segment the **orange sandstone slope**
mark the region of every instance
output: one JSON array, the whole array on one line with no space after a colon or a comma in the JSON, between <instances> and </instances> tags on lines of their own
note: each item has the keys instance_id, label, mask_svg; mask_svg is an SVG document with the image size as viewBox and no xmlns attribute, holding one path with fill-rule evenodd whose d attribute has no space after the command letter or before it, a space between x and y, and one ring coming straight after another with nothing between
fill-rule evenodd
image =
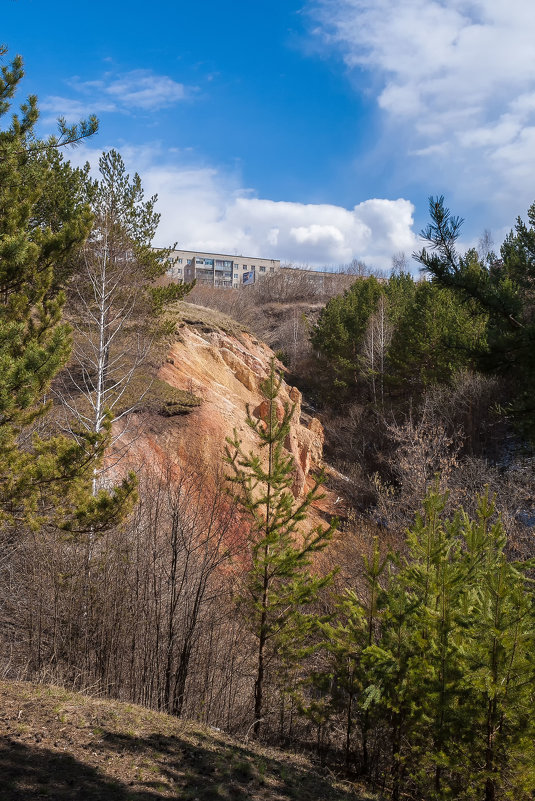
<instances>
[{"instance_id":1,"label":"orange sandstone slope","mask_svg":"<svg viewBox=\"0 0 535 801\"><path fill-rule=\"evenodd\" d=\"M175 389L194 394L201 402L184 414L166 418L150 415L145 419L141 434L134 443L135 457L150 465L165 458L183 467L191 463L196 466L221 464L226 439L235 429L246 450L254 450L256 446L255 436L246 422L246 408L256 417L265 417L265 406L259 386L268 374L274 354L268 346L260 342L233 321L217 312L182 302L178 306L179 322L175 341L171 345L165 362L159 371L158 378ZM310 474L318 471L322 464L324 436L321 421L302 413L301 392L283 382L279 401L295 406L290 431L285 446L294 458L295 467L294 496L299 497L312 480ZM318 504L317 512L335 513L334 498L328 491L324 500Z\"/></svg>"}]
</instances>

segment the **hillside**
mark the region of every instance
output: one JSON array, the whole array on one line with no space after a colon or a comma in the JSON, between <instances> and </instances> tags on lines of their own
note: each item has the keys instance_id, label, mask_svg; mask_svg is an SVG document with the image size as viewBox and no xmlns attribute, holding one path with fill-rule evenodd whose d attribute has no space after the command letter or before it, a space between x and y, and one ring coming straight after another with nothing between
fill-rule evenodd
<instances>
[{"instance_id":1,"label":"hillside","mask_svg":"<svg viewBox=\"0 0 535 801\"><path fill-rule=\"evenodd\" d=\"M274 352L242 326L221 312L181 301L171 310L172 317L176 324L176 333L171 339L166 358L143 402L144 408L138 416L137 422L130 425L123 442L119 441L119 448L126 443L129 455L120 468L165 464L179 465L182 470L205 470L221 464L226 438L237 432L247 451L256 448L256 438L246 422L247 407L256 419L265 415L261 385L269 373L271 360L275 358ZM294 459L294 496L301 496L323 463L324 432L320 421L303 411L301 391L283 382L280 394L280 403L295 407L290 432L285 446ZM311 518L314 525L332 514L340 514L343 510L333 506L337 496L328 492L318 516ZM163 388L170 398L161 400ZM133 439L131 428L137 429L139 433ZM176 404L171 393L177 393ZM284 369L278 361L277 369Z\"/></svg>"},{"instance_id":2,"label":"hillside","mask_svg":"<svg viewBox=\"0 0 535 801\"><path fill-rule=\"evenodd\" d=\"M133 705L91 698L55 687L22 683L1 682L0 745L1 801L36 801L41 798L62 801L156 801L160 799L258 801L293 799L304 801L344 801L369 797L327 775L320 775L306 758L232 739L217 730L186 722Z\"/></svg>"}]
</instances>

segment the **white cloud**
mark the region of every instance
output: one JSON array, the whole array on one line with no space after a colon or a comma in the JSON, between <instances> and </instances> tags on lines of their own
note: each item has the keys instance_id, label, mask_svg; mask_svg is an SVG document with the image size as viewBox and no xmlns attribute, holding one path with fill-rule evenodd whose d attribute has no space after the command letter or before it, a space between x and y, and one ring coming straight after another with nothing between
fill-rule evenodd
<instances>
[{"instance_id":1,"label":"white cloud","mask_svg":"<svg viewBox=\"0 0 535 801\"><path fill-rule=\"evenodd\" d=\"M48 123L54 122L58 116L64 117L68 123L75 123L79 121L83 118L87 118L91 114L99 114L103 112L110 112L116 110L116 105L112 102L104 100L90 102L83 100L67 98L60 96L48 96L40 105L41 112L42 111L51 113L43 118L43 122Z\"/></svg>"},{"instance_id":2,"label":"white cloud","mask_svg":"<svg viewBox=\"0 0 535 801\"><path fill-rule=\"evenodd\" d=\"M535 194L532 183L535 160L532 131L535 124L535 3L523 0L402 0L310 0L320 26L316 31L326 46L342 53L346 63L358 81L362 82L362 70L368 71L376 88L378 105L395 124L397 141L401 138L409 153L426 160L428 172L431 162L457 192L474 201L479 197L489 207L498 205L503 212L531 202ZM523 163L523 174L509 166Z\"/></svg>"},{"instance_id":3,"label":"white cloud","mask_svg":"<svg viewBox=\"0 0 535 801\"><path fill-rule=\"evenodd\" d=\"M102 79L82 82L74 77L68 84L74 89L82 93L91 94L99 93L113 97L122 108L139 108L145 110L155 110L170 106L184 99L187 94L186 86L165 75L158 75L149 70L137 69L128 72L119 74L107 73Z\"/></svg>"},{"instance_id":4,"label":"white cloud","mask_svg":"<svg viewBox=\"0 0 535 801\"><path fill-rule=\"evenodd\" d=\"M81 81L76 77L67 82L69 87L76 93L77 97L49 96L41 104L42 109L55 115L64 116L68 122L74 122L91 113L115 112L130 113L139 110L146 112L166 108L186 99L193 90L165 75L158 75L149 70L139 69L120 74L109 72L97 80Z\"/></svg>"},{"instance_id":5,"label":"white cloud","mask_svg":"<svg viewBox=\"0 0 535 801\"><path fill-rule=\"evenodd\" d=\"M197 166L179 162L168 153L162 153L157 146L121 148L128 170L140 172L147 197L157 192L159 200L157 207L162 216L156 244L164 246L176 241L181 248L276 258L294 263L318 266L346 264L355 258L364 261L371 267L390 269L392 255L400 251L410 254L418 245L412 229L414 206L407 200L369 199L349 209L329 204L308 204L259 198L242 186L238 176L210 166ZM96 166L98 154L85 146L72 153L71 160L79 164L88 160Z\"/></svg>"},{"instance_id":6,"label":"white cloud","mask_svg":"<svg viewBox=\"0 0 535 801\"><path fill-rule=\"evenodd\" d=\"M416 247L413 231L413 205L407 200L368 200L350 209L328 204L307 204L250 197L233 178L213 169L169 168L153 167L143 172L144 184L150 192L157 191L162 219L159 234L161 244L178 240L180 247L277 258L299 264L322 265L345 264L356 258L376 267L390 268L392 255L399 251L411 252Z\"/></svg>"},{"instance_id":7,"label":"white cloud","mask_svg":"<svg viewBox=\"0 0 535 801\"><path fill-rule=\"evenodd\" d=\"M294 227L290 229L289 234L299 245L310 245L316 248L320 247L329 249L344 246L344 236L341 230L334 225L322 225L317 223L313 223L307 226Z\"/></svg>"},{"instance_id":8,"label":"white cloud","mask_svg":"<svg viewBox=\"0 0 535 801\"><path fill-rule=\"evenodd\" d=\"M148 110L152 110L167 107L185 98L186 94L184 85L176 82L167 76L156 76L141 70L137 70L110 83L106 88L107 93L119 99L125 106L136 107Z\"/></svg>"}]
</instances>

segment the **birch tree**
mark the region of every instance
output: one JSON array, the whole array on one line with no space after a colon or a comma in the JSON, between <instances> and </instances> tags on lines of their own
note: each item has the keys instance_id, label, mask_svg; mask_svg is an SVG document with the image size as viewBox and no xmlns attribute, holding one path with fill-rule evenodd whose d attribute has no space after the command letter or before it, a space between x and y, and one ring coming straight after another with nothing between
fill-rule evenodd
<instances>
[{"instance_id":1,"label":"birch tree","mask_svg":"<svg viewBox=\"0 0 535 801\"><path fill-rule=\"evenodd\" d=\"M376 311L370 317L363 345L363 363L370 377L374 405L378 403L378 397L380 404L384 410L384 382L386 358L393 334L393 327L388 314L388 302L383 293L379 297Z\"/></svg>"},{"instance_id":2,"label":"birch tree","mask_svg":"<svg viewBox=\"0 0 535 801\"><path fill-rule=\"evenodd\" d=\"M99 161L100 179L86 186L95 216L93 229L81 256L80 267L71 286L70 297L71 324L74 330L74 345L71 359L60 388L61 397L67 413L67 427L74 432L82 430L98 435L107 427L116 424L110 444L114 446L125 433L125 425L119 425L137 408L150 387L151 381L148 363L158 332L157 316L167 302L179 299L190 289L190 285L178 284L155 288L154 281L166 271L168 250L154 250L151 245L161 216L155 212L156 195L145 201L139 174L130 179L120 154L112 150L103 154ZM95 474L94 490L98 482Z\"/></svg>"}]
</instances>

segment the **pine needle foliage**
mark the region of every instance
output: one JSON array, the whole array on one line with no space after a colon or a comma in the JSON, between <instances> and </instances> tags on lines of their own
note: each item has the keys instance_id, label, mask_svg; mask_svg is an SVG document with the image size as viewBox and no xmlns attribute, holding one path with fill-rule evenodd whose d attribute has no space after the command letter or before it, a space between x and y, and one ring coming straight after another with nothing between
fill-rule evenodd
<instances>
[{"instance_id":1,"label":"pine needle foliage","mask_svg":"<svg viewBox=\"0 0 535 801\"><path fill-rule=\"evenodd\" d=\"M69 128L60 122L60 135L45 141L36 138L34 129L38 118L37 99L31 95L0 133L0 526L15 530L22 525L38 527L48 520L75 529L85 528L84 518L90 526L100 526L104 509L115 519L125 500L133 495L133 481L126 481L117 496L105 493L90 501L85 491L95 460L100 458L105 445L106 435L78 444L67 438L46 436L43 426L48 406L46 394L51 381L68 359L71 346L70 328L61 320L64 298L59 279L90 231L93 216L88 206L67 195L66 189L79 184L81 175L62 162L58 149L96 131L96 120L91 119L77 127ZM12 99L24 75L22 60L18 55L11 63L0 68L0 116L8 115ZM49 190L57 200L52 207L47 197Z\"/></svg>"},{"instance_id":2,"label":"pine needle foliage","mask_svg":"<svg viewBox=\"0 0 535 801\"><path fill-rule=\"evenodd\" d=\"M461 509L451 518L445 515L447 497L436 488L428 493L421 512L407 534L407 556L382 559L377 555L365 564L365 592L345 591L334 619L323 625L323 651L330 656L323 671L313 677L313 685L323 693L324 720L345 731L346 765L370 769L395 801L403 797L431 800L461 799L465 801L532 798L535 791L533 702L535 697L534 650L535 625L533 583L528 577L534 561L514 562L506 557L507 538L489 495L481 496L474 520ZM380 747L369 753L369 743L380 740ZM312 713L317 712L318 702L309 705Z\"/></svg>"},{"instance_id":3,"label":"pine needle foliage","mask_svg":"<svg viewBox=\"0 0 535 801\"><path fill-rule=\"evenodd\" d=\"M535 383L535 303L534 288L535 266L535 203L528 209L528 224L518 217L515 227L506 238L501 248L501 260L491 251L483 261L473 249L459 254L457 247L463 220L452 215L445 205L444 197L429 197L430 224L420 233L428 245L413 256L441 287L451 290L464 308L478 311L486 321L485 347L481 347L481 341L467 342L480 369L502 376L507 382L511 401L507 409L521 432L533 442L535 438L534 411L533 402Z\"/></svg>"},{"instance_id":4,"label":"pine needle foliage","mask_svg":"<svg viewBox=\"0 0 535 801\"><path fill-rule=\"evenodd\" d=\"M322 497L320 489L323 477L318 475L313 486L297 501L291 491L294 480L293 458L284 447L295 407L278 401L282 380L272 361L269 375L260 388L267 404L265 419L255 419L247 408L247 423L257 436L258 452L245 452L236 432L227 441L224 460L230 469L228 478L233 499L242 512L244 523L247 527L250 563L238 601L248 626L257 641L256 675L254 690L254 714L252 730L254 736L258 737L265 712L264 689L266 670L278 652L286 654L294 653L312 625L314 616L305 610L331 580L332 574L317 576L311 570L312 556L326 547L335 529L335 520L327 527L319 526L311 530L304 526L311 505Z\"/></svg>"}]
</instances>

